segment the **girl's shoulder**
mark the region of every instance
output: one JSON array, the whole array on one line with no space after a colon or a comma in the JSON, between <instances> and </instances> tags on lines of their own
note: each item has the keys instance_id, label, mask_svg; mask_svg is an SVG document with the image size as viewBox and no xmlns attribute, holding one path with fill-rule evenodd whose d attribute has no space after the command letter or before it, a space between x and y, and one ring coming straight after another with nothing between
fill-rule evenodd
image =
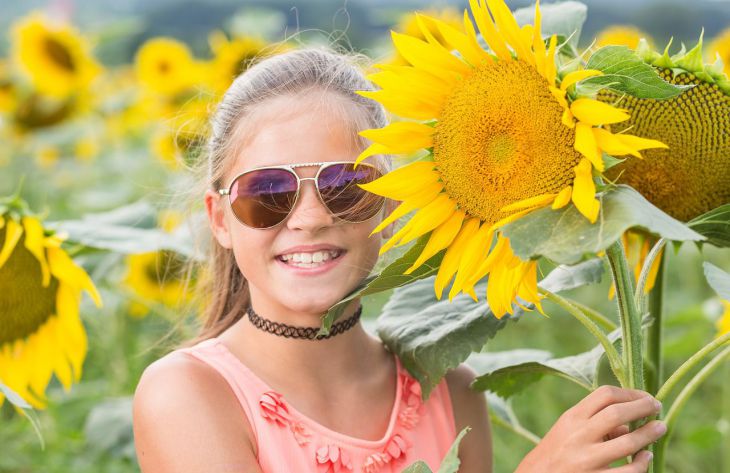
<instances>
[{"instance_id":1,"label":"girl's shoulder","mask_svg":"<svg viewBox=\"0 0 730 473\"><path fill-rule=\"evenodd\" d=\"M155 361L144 370L134 394L133 413L135 440L138 452L145 451L149 464L160 465L172 461L179 465L179 469L170 467L170 471L194 471L194 464L200 464L199 472L205 470L206 462L214 459L218 462L227 457L232 463L256 459L256 445L250 425L245 415L234 416L230 413L242 409L226 381L217 371L202 361L176 350ZM240 438L248 438L249 449L241 449ZM139 462L144 469L143 459ZM149 471L157 471L155 467Z\"/></svg>"}]
</instances>

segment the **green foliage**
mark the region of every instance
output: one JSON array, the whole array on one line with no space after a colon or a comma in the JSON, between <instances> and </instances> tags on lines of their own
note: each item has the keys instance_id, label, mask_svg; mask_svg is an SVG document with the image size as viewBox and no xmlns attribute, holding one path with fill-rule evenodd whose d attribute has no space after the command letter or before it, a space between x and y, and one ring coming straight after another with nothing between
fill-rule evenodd
<instances>
[{"instance_id":1,"label":"green foliage","mask_svg":"<svg viewBox=\"0 0 730 473\"><path fill-rule=\"evenodd\" d=\"M539 209L503 227L502 231L510 240L512 248L516 255L524 260L533 259L544 256L555 262L565 264L573 264L581 260L585 254L597 254L619 239L622 234L630 228L639 227L670 240L705 240L703 236L657 208L631 187L624 185L619 185L597 195L601 208L597 221L593 224L572 205L556 210L547 207Z\"/></svg>"},{"instance_id":2,"label":"green foliage","mask_svg":"<svg viewBox=\"0 0 730 473\"><path fill-rule=\"evenodd\" d=\"M626 46L610 45L601 48L590 56L585 68L603 71L603 75L591 77L581 82L589 86L600 85L620 93L625 93L639 98L650 99L669 99L679 95L692 86L674 85L662 79L655 68L647 64L634 52Z\"/></svg>"},{"instance_id":3,"label":"green foliage","mask_svg":"<svg viewBox=\"0 0 730 473\"><path fill-rule=\"evenodd\" d=\"M706 242L720 248L726 248L730 247L730 203L712 210L695 218L688 222L688 226L707 238Z\"/></svg>"}]
</instances>

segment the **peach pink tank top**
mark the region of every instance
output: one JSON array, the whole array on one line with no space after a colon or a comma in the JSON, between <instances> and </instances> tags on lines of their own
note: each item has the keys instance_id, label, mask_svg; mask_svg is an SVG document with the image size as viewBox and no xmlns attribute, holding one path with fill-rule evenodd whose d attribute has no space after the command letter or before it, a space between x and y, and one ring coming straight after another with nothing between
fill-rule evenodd
<instances>
[{"instance_id":1,"label":"peach pink tank top","mask_svg":"<svg viewBox=\"0 0 730 473\"><path fill-rule=\"evenodd\" d=\"M398 357L394 355L398 373L396 396L387 430L380 440L369 440L352 437L332 430L297 411L286 399L263 382L216 338L211 338L192 347L175 350L200 359L217 371L230 385L248 419L257 443L258 461L264 473L376 473L398 473L417 460L424 460L435 472L456 437L456 432L451 402L445 378L433 391L426 402L422 400L420 385L403 367ZM367 415L359 410L357 406L352 406L352 415L367 421Z\"/></svg>"}]
</instances>

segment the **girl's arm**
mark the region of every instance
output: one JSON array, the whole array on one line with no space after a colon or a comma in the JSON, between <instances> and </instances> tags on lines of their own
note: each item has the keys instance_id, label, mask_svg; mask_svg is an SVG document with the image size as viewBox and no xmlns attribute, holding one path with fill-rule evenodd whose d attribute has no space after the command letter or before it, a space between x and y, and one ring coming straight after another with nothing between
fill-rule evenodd
<instances>
[{"instance_id":1,"label":"girl's arm","mask_svg":"<svg viewBox=\"0 0 730 473\"><path fill-rule=\"evenodd\" d=\"M251 430L245 414L230 389L219 375L199 361L181 355L163 358L152 364L145 370L136 390L133 405L133 417L135 445L142 473L240 473L261 473L253 446Z\"/></svg>"},{"instance_id":2,"label":"girl's arm","mask_svg":"<svg viewBox=\"0 0 730 473\"><path fill-rule=\"evenodd\" d=\"M648 393L640 390L626 389L606 385L600 387L563 414L540 442L520 463L515 473L561 472L566 473L596 473L600 472L625 473L642 473L647 471L650 459L648 452L644 451L635 457L632 463L614 468L608 468L613 462L634 454L662 436L664 432L656 429L664 424L659 421L652 421L630 433L627 423L657 414L660 408L655 405L655 399Z\"/></svg>"},{"instance_id":3,"label":"girl's arm","mask_svg":"<svg viewBox=\"0 0 730 473\"><path fill-rule=\"evenodd\" d=\"M458 455L460 460L459 473L492 473L492 442L487 403L484 393L471 389L470 385L476 376L474 370L465 364L461 364L456 368L448 372L445 376L451 397L457 434L467 425L472 428L463 438L459 446L459 451Z\"/></svg>"}]
</instances>

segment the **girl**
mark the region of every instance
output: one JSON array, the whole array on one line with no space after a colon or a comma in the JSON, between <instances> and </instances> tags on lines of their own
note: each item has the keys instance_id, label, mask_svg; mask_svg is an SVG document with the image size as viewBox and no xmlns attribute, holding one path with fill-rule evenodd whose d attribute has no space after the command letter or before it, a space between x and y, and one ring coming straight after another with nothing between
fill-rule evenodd
<instances>
[{"instance_id":1,"label":"girl","mask_svg":"<svg viewBox=\"0 0 730 473\"><path fill-rule=\"evenodd\" d=\"M350 58L322 49L305 49L281 54L261 61L236 79L216 109L208 148L205 205L212 234L206 323L198 338L158 360L145 370L134 397L134 433L139 460L143 473L256 472L399 472L417 460L424 460L435 471L461 428L472 426L459 447L460 473L492 472L491 437L485 396L468 388L476 373L464 364L449 372L425 402L419 385L379 340L367 333L360 322L361 302L353 299L327 338L314 338L323 314L367 277L376 263L381 240L392 236L392 225L375 238L368 235L397 204L361 190L356 184L370 181L390 170L387 156L372 156L355 170L351 164L367 144L357 131L386 126L386 116L380 105L353 92L374 89ZM657 413L654 399L644 392L602 386L564 414L519 467L519 473L604 471L614 461L634 453L661 436L654 421L629 434L626 423ZM629 465L611 471L646 472L648 457L644 451Z\"/></svg>"}]
</instances>

